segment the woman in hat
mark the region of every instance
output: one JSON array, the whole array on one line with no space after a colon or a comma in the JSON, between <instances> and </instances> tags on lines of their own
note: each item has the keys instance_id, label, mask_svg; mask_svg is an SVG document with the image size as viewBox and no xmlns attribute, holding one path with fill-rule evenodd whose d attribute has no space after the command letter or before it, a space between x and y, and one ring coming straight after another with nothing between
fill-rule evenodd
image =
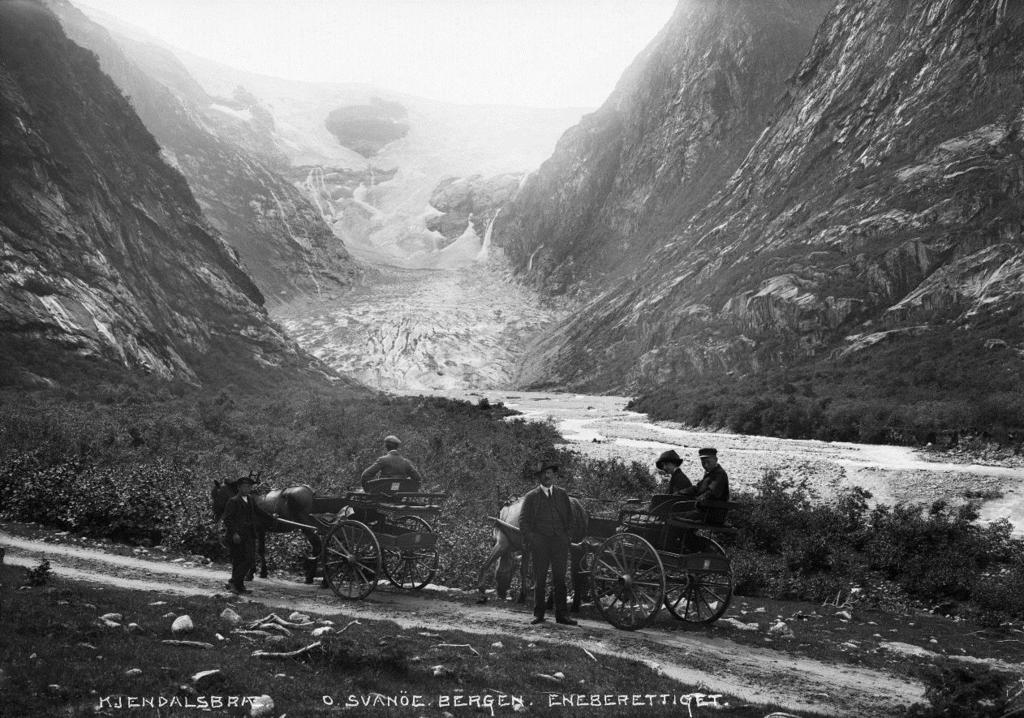
<instances>
[{"instance_id":1,"label":"woman in hat","mask_svg":"<svg viewBox=\"0 0 1024 718\"><path fill-rule=\"evenodd\" d=\"M681 469L682 461L676 451L671 449L662 453L658 458L655 464L657 469L661 472L669 476L668 494L676 494L680 493L685 489L692 487L692 483L686 475Z\"/></svg>"}]
</instances>

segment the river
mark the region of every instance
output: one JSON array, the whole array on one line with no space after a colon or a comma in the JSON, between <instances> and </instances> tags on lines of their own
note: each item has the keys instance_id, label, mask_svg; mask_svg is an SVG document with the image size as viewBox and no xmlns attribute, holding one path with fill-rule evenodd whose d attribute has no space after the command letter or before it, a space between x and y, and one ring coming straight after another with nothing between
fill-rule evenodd
<instances>
[{"instance_id":1,"label":"river","mask_svg":"<svg viewBox=\"0 0 1024 718\"><path fill-rule=\"evenodd\" d=\"M846 486L863 486L878 503L929 503L941 499L961 504L967 491L996 497L982 503L982 520L1009 519L1018 535L1024 535L1024 468L946 462L909 447L784 439L695 430L676 423L650 420L646 415L626 410L626 397L531 392L480 388L514 386L515 370L531 337L560 313L509 279L508 272L493 264L458 271L384 270L381 282L352 289L340 297L281 308L274 315L307 350L338 369L376 387L403 394L433 394L478 401L482 396L520 411L529 419L553 421L571 449L595 457L638 461L652 468L657 454L672 447L684 458L683 470L693 479L702 475L696 452L701 446L714 446L735 490L752 487L766 470L777 469L783 479L803 481L824 499Z\"/></svg>"}]
</instances>

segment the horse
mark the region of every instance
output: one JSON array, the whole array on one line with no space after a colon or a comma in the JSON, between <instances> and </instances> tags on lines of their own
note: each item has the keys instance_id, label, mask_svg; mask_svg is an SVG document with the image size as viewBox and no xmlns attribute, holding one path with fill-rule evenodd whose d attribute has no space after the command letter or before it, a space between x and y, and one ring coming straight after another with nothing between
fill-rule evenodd
<instances>
[{"instance_id":1,"label":"horse","mask_svg":"<svg viewBox=\"0 0 1024 718\"><path fill-rule=\"evenodd\" d=\"M294 485L283 489L273 489L262 495L252 495L259 507L268 514L288 521L312 526L316 525L311 513L313 508L315 491L307 485ZM310 544L311 554L305 561L305 581L308 585L313 583L322 548L322 542L317 530L298 527L287 523L269 521L256 513L257 546L256 553L260 563L260 578L267 578L268 574L265 552L267 532L283 533L300 530ZM212 509L215 521L220 521L228 500L235 492L231 483L214 480L211 492ZM248 579L252 579L255 566ZM327 586L326 577L322 585Z\"/></svg>"},{"instance_id":2,"label":"horse","mask_svg":"<svg viewBox=\"0 0 1024 718\"><path fill-rule=\"evenodd\" d=\"M490 517L494 524L493 532L495 544L487 559L479 569L478 578L479 603L486 603L485 572L497 560L495 571L496 593L499 598L505 598L511 585L514 553L523 553L522 535L519 526L524 497L518 497L503 506L497 518ZM570 608L571 612L578 612L587 585L580 565L587 549L585 539L589 516L581 501L575 497L569 497L574 519L573 523L580 528L579 533L571 536L570 553L570 565L572 580L573 596ZM520 586L526 586L529 578L527 574L527 561L520 561ZM525 591L515 598L519 602L526 602Z\"/></svg>"}]
</instances>

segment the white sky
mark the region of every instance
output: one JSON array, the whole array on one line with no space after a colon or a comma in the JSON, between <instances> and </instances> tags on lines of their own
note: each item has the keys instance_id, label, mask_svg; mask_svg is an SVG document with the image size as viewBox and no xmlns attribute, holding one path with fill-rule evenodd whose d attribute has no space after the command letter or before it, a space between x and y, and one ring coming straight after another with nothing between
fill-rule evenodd
<instances>
[{"instance_id":1,"label":"white sky","mask_svg":"<svg viewBox=\"0 0 1024 718\"><path fill-rule=\"evenodd\" d=\"M72 0L84 9L96 8L143 29L171 45L235 67L276 77L322 82L363 82L400 92L465 104L507 104L543 107L596 107L606 99L625 68L669 20L677 0Z\"/></svg>"}]
</instances>

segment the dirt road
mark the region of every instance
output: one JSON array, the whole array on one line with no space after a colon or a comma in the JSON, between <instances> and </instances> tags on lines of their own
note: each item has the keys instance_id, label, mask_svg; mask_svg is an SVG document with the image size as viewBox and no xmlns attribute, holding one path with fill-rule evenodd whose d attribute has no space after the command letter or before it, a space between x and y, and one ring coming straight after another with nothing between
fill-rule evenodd
<instances>
[{"instance_id":1,"label":"dirt road","mask_svg":"<svg viewBox=\"0 0 1024 718\"><path fill-rule=\"evenodd\" d=\"M601 621L581 619L579 629L566 629L551 623L538 627L527 626L528 614L498 601L478 606L466 592L430 588L418 593L404 593L380 587L365 602L343 603L328 591L291 580L278 578L255 582L253 600L268 606L334 617L391 620L404 628L415 627L434 631L459 630L473 633L512 635L537 641L570 642L597 656L613 654L646 662L686 688L727 693L752 703L776 703L788 709L840 716L878 716L891 714L896 706L922 700L923 688L900 677L851 665L830 665L778 651L750 647L695 632L667 632L656 627L634 632L620 631ZM24 539L0 531L0 545L5 546L7 564L33 566L46 557L57 576L138 590L183 595L220 592L227 570L109 554L91 549Z\"/></svg>"}]
</instances>

